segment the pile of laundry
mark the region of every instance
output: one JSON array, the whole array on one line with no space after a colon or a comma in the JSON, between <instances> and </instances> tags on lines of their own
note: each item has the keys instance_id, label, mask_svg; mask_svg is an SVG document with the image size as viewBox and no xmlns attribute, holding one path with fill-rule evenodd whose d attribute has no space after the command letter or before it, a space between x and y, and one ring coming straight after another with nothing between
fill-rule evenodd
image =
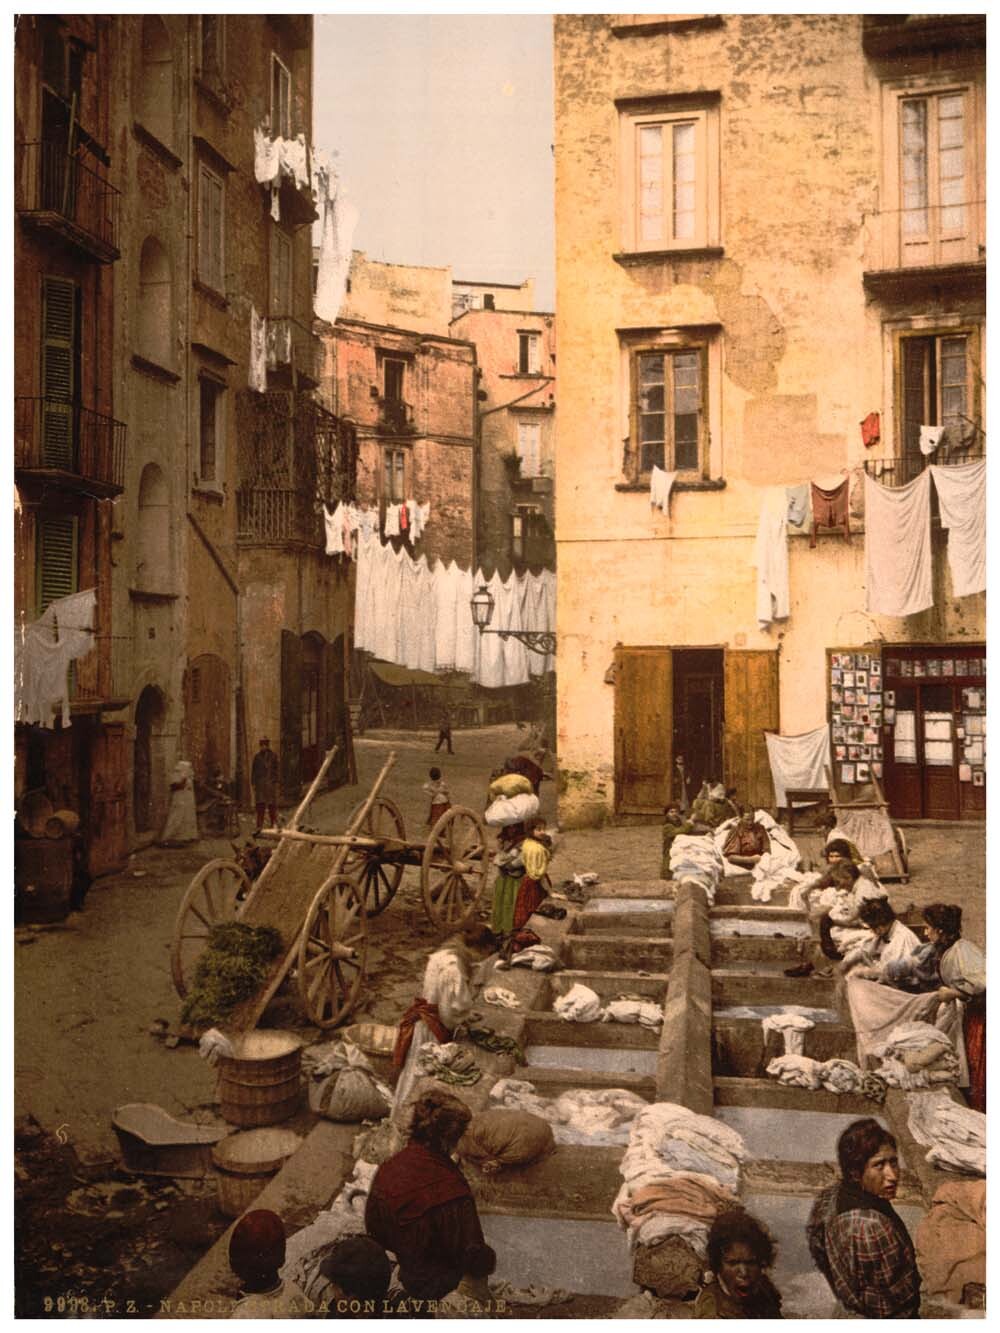
<instances>
[{"instance_id":1,"label":"pile of laundry","mask_svg":"<svg viewBox=\"0 0 1000 1333\"><path fill-rule=\"evenodd\" d=\"M522 1008L521 1003L516 993L508 988L497 986L488 986L483 991L482 998L487 1004L512 1010L518 1010Z\"/></svg>"},{"instance_id":2,"label":"pile of laundry","mask_svg":"<svg viewBox=\"0 0 1000 1333\"><path fill-rule=\"evenodd\" d=\"M528 946L515 954L509 962L501 959L493 963L494 971L503 971L510 967L524 967L534 971L545 972L552 972L561 969L562 965L559 961L553 949L546 945L538 944Z\"/></svg>"},{"instance_id":3,"label":"pile of laundry","mask_svg":"<svg viewBox=\"0 0 1000 1333\"><path fill-rule=\"evenodd\" d=\"M93 628L96 611L96 590L92 589L51 601L37 621L15 627L14 664L14 687L15 721L36 724L49 729L54 727L54 713L59 715L63 729L71 724L70 707L69 665L91 652L96 642Z\"/></svg>"},{"instance_id":4,"label":"pile of laundry","mask_svg":"<svg viewBox=\"0 0 1000 1333\"><path fill-rule=\"evenodd\" d=\"M854 1063L843 1059L835 1058L822 1062L800 1054L786 1054L771 1060L767 1066L768 1075L787 1085L814 1091L825 1091L837 1094L857 1094L881 1104L885 1097L887 1082L877 1073L863 1071Z\"/></svg>"},{"instance_id":5,"label":"pile of laundry","mask_svg":"<svg viewBox=\"0 0 1000 1333\"><path fill-rule=\"evenodd\" d=\"M708 1232L718 1213L739 1207L741 1163L748 1157L742 1137L730 1127L674 1103L658 1103L645 1107L633 1120L628 1147L620 1164L623 1183L611 1209L622 1228L628 1232L630 1248L655 1246L672 1236L682 1237L702 1260L707 1259Z\"/></svg>"},{"instance_id":6,"label":"pile of laundry","mask_svg":"<svg viewBox=\"0 0 1000 1333\"><path fill-rule=\"evenodd\" d=\"M986 1176L986 1115L955 1101L948 1090L939 1088L931 1091L909 1092L907 1099L910 1108L908 1120L909 1131L920 1145L929 1148L925 1159L934 1166L966 1174Z\"/></svg>"},{"instance_id":7,"label":"pile of laundry","mask_svg":"<svg viewBox=\"0 0 1000 1333\"><path fill-rule=\"evenodd\" d=\"M426 1043L421 1047L417 1062L418 1073L428 1075L448 1084L467 1086L475 1084L483 1075L471 1052L456 1041L442 1044Z\"/></svg>"},{"instance_id":8,"label":"pile of laundry","mask_svg":"<svg viewBox=\"0 0 1000 1333\"><path fill-rule=\"evenodd\" d=\"M384 536L403 536L412 542L420 539L430 517L430 502L421 504L411 498L401 503L386 505L383 527Z\"/></svg>"},{"instance_id":9,"label":"pile of laundry","mask_svg":"<svg viewBox=\"0 0 1000 1333\"><path fill-rule=\"evenodd\" d=\"M870 1054L880 1061L877 1072L890 1086L909 1091L943 1085L956 1085L960 1075L960 1062L951 1038L938 1027L924 1021L913 1021L896 1026L886 1041L873 1047Z\"/></svg>"},{"instance_id":10,"label":"pile of laundry","mask_svg":"<svg viewBox=\"0 0 1000 1333\"><path fill-rule=\"evenodd\" d=\"M649 1104L635 1094L623 1089L570 1089L553 1098L547 1098L539 1094L531 1081L503 1077L495 1083L490 1093L491 1104L510 1109L527 1111L550 1121L557 1144L584 1144L594 1146L613 1146L627 1143L631 1121Z\"/></svg>"},{"instance_id":11,"label":"pile of laundry","mask_svg":"<svg viewBox=\"0 0 1000 1333\"><path fill-rule=\"evenodd\" d=\"M797 870L800 859L799 849L789 833L765 810L759 809L754 812L754 820L767 832L769 848L752 869L751 897L756 901L768 903L777 889L794 887L809 876ZM721 823L711 837L720 855L738 820L734 818ZM724 859L722 872L727 876L747 874L747 870Z\"/></svg>"},{"instance_id":12,"label":"pile of laundry","mask_svg":"<svg viewBox=\"0 0 1000 1333\"><path fill-rule=\"evenodd\" d=\"M283 176L291 179L297 189L312 191L312 183L308 149L304 133L300 133L294 138L284 138L279 135L272 136L264 125L254 128L254 160L255 178L258 183L270 187L271 215L275 222L280 221L279 189Z\"/></svg>"},{"instance_id":13,"label":"pile of laundry","mask_svg":"<svg viewBox=\"0 0 1000 1333\"><path fill-rule=\"evenodd\" d=\"M815 1022L803 1014L791 1012L780 1012L763 1016L762 1027L766 1047L768 1034L772 1032L782 1035L785 1055L802 1055L804 1050L805 1033L815 1027Z\"/></svg>"},{"instance_id":14,"label":"pile of laundry","mask_svg":"<svg viewBox=\"0 0 1000 1333\"><path fill-rule=\"evenodd\" d=\"M597 992L581 983L575 983L568 992L556 998L553 1004L553 1011L566 1021L586 1023L597 1021L608 1022L636 1023L649 1028L656 1028L662 1025L663 1015L661 1007L650 1000L637 996L621 996L603 1006Z\"/></svg>"},{"instance_id":15,"label":"pile of laundry","mask_svg":"<svg viewBox=\"0 0 1000 1333\"><path fill-rule=\"evenodd\" d=\"M724 872L724 859L711 834L697 835L680 834L674 838L670 848L669 863L671 874L671 884L675 886L683 881L693 882L704 889L710 907L714 905L717 889Z\"/></svg>"},{"instance_id":16,"label":"pile of laundry","mask_svg":"<svg viewBox=\"0 0 1000 1333\"><path fill-rule=\"evenodd\" d=\"M331 1245L345 1235L363 1235L365 1231L364 1215L371 1184L377 1168L375 1164L358 1159L350 1177L327 1210L320 1212L312 1223L291 1235L287 1240L285 1264L281 1271L282 1280L294 1284L309 1297L309 1288L319 1281L325 1281L319 1272L320 1266Z\"/></svg>"}]
</instances>

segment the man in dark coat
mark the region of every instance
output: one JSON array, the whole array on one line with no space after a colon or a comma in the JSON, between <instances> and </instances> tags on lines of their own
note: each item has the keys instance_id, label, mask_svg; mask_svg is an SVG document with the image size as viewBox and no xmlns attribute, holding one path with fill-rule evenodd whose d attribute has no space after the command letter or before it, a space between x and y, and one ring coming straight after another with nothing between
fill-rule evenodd
<instances>
[{"instance_id":1,"label":"man in dark coat","mask_svg":"<svg viewBox=\"0 0 1000 1333\"><path fill-rule=\"evenodd\" d=\"M259 741L260 748L254 758L251 770L251 779L256 807L256 834L261 832L266 807L271 827L277 824L277 796L279 777L279 760L277 755L270 747L269 739L265 737Z\"/></svg>"}]
</instances>

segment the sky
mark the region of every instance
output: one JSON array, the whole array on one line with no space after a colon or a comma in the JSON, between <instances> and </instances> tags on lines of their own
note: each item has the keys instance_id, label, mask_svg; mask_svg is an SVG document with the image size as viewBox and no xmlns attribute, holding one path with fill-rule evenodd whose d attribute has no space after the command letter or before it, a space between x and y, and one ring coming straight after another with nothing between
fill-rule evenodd
<instances>
[{"instance_id":1,"label":"sky","mask_svg":"<svg viewBox=\"0 0 1000 1333\"><path fill-rule=\"evenodd\" d=\"M316 15L314 22L314 143L335 154L342 185L360 212L353 245L373 258L400 263L452 267L455 278L517 283L530 276L536 279L536 308L553 310L554 284L552 60L551 16L543 15Z\"/></svg>"}]
</instances>

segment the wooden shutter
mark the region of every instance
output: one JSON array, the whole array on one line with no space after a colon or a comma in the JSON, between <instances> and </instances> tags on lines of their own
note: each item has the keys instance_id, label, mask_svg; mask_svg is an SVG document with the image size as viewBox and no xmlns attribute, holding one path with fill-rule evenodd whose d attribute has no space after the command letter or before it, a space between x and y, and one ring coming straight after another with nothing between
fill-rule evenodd
<instances>
[{"instance_id":1,"label":"wooden shutter","mask_svg":"<svg viewBox=\"0 0 1000 1333\"><path fill-rule=\"evenodd\" d=\"M291 279L292 245L289 237L278 228L274 228L272 234L272 252L271 256L270 311L272 315L289 315L291 311Z\"/></svg>"},{"instance_id":2,"label":"wooden shutter","mask_svg":"<svg viewBox=\"0 0 1000 1333\"><path fill-rule=\"evenodd\" d=\"M346 689L346 666L344 656L344 639L342 635L330 643L324 644L321 659L321 688L324 731L322 738L324 751L337 744L338 752L328 771L327 787L340 787L348 781L349 767Z\"/></svg>"},{"instance_id":3,"label":"wooden shutter","mask_svg":"<svg viewBox=\"0 0 1000 1333\"><path fill-rule=\"evenodd\" d=\"M724 769L726 786L736 788L737 799L760 808L774 808L774 793L763 730L779 731L778 653L772 650L725 651L724 734Z\"/></svg>"},{"instance_id":4,"label":"wooden shutter","mask_svg":"<svg viewBox=\"0 0 1000 1333\"><path fill-rule=\"evenodd\" d=\"M672 658L670 649L661 647L617 647L615 663L615 732L616 808L621 813L660 814L669 796L672 767L673 710L672 689Z\"/></svg>"},{"instance_id":5,"label":"wooden shutter","mask_svg":"<svg viewBox=\"0 0 1000 1333\"><path fill-rule=\"evenodd\" d=\"M77 289L74 283L63 279L47 277L43 279L42 393L43 397L43 461L46 466L72 470L74 458L73 435L73 404L76 393L76 368L78 329L77 306Z\"/></svg>"},{"instance_id":6,"label":"wooden shutter","mask_svg":"<svg viewBox=\"0 0 1000 1333\"><path fill-rule=\"evenodd\" d=\"M202 164L199 174L199 252L198 265L199 277L207 284L221 293L224 287L223 270L222 217L223 186L220 179Z\"/></svg>"},{"instance_id":7,"label":"wooden shutter","mask_svg":"<svg viewBox=\"0 0 1000 1333\"><path fill-rule=\"evenodd\" d=\"M36 605L39 616L52 601L78 592L77 575L78 545L78 519L71 515L54 515L38 518L36 533Z\"/></svg>"},{"instance_id":8,"label":"wooden shutter","mask_svg":"<svg viewBox=\"0 0 1000 1333\"><path fill-rule=\"evenodd\" d=\"M281 634L281 698L280 721L280 762L282 798L293 803L298 800L301 789L302 655L302 640L291 631L283 630Z\"/></svg>"}]
</instances>

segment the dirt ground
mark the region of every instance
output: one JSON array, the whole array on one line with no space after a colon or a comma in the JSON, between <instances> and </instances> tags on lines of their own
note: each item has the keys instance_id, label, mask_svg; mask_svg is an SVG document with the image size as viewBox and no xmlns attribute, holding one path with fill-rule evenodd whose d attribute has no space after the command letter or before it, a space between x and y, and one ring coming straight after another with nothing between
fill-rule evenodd
<instances>
[{"instance_id":1,"label":"dirt ground","mask_svg":"<svg viewBox=\"0 0 1000 1333\"><path fill-rule=\"evenodd\" d=\"M82 911L51 927L19 927L15 933L15 1090L19 1313L55 1317L149 1313L227 1224L215 1210L211 1183L137 1180L121 1170L111 1116L115 1105L151 1101L178 1117L215 1122L215 1074L189 1043L170 1049L149 1030L157 1019L176 1020L180 1006L170 977L169 954L176 911L191 877L209 858L231 854L228 842L205 840L183 850L151 848L134 856L124 872L95 882ZM356 742L359 784L321 795L314 804L308 823L322 832L340 832L392 748L397 764L384 790L402 809L409 838L423 838L429 802L420 788L432 763L440 764L455 802L481 809L489 772L519 747L516 727L508 726L454 733L455 755L433 754L433 735L390 739L370 736ZM385 913L371 922L368 982L356 1017L392 1023L413 996L414 981L437 938L424 913L417 870L407 870L399 892ZM967 935L985 943L985 846L980 828L909 828L912 880L891 890L895 906L956 899L964 906ZM555 880L592 870L604 878L652 878L660 872L660 829L654 825L634 825L560 834L552 873ZM129 1296L146 1307L130 1312L112 1292L116 1306L97 1308L116 1271L127 1276ZM279 999L275 1022L290 1028L301 1022L292 999ZM543 813L555 824L555 783L543 784ZM43 1307L62 1293L77 1297L76 1310ZM799 839L804 856L817 856L819 839L807 834ZM308 1040L320 1036L316 1029L298 1028Z\"/></svg>"}]
</instances>

